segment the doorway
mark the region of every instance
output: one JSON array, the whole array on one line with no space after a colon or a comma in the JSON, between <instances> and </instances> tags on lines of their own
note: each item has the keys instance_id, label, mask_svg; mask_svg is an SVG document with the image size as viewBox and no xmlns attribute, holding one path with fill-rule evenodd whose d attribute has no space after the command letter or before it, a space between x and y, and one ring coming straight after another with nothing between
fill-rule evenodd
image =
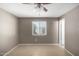
<instances>
[{"instance_id":1,"label":"doorway","mask_svg":"<svg viewBox=\"0 0 79 59\"><path fill-rule=\"evenodd\" d=\"M64 48L65 46L65 18L61 18L59 21L59 45Z\"/></svg>"}]
</instances>

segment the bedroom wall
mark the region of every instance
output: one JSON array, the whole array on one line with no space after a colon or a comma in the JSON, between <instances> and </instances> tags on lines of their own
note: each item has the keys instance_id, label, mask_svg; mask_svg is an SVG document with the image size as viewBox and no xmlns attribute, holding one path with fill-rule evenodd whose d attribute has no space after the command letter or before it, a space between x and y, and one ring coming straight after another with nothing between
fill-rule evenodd
<instances>
[{"instance_id":1,"label":"bedroom wall","mask_svg":"<svg viewBox=\"0 0 79 59\"><path fill-rule=\"evenodd\" d=\"M0 10L0 55L2 55L11 49L15 46L16 46L16 45L18 42L18 29L17 25L18 27L18 22L16 17L13 15L1 9Z\"/></svg>"},{"instance_id":2,"label":"bedroom wall","mask_svg":"<svg viewBox=\"0 0 79 59\"><path fill-rule=\"evenodd\" d=\"M64 15L65 21L65 48L73 54L75 55L79 55L79 6L74 9L70 11Z\"/></svg>"},{"instance_id":3,"label":"bedroom wall","mask_svg":"<svg viewBox=\"0 0 79 59\"><path fill-rule=\"evenodd\" d=\"M22 44L54 44L58 43L58 19L56 18L20 18L19 21L19 43ZM32 21L46 21L47 23L47 35L45 36L32 36Z\"/></svg>"}]
</instances>

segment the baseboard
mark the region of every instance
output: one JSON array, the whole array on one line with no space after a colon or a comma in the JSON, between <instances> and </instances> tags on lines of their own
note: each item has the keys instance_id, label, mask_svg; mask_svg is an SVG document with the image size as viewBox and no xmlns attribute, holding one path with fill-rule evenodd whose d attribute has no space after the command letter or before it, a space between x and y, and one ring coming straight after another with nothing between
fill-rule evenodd
<instances>
[{"instance_id":1,"label":"baseboard","mask_svg":"<svg viewBox=\"0 0 79 59\"><path fill-rule=\"evenodd\" d=\"M3 55L4 56L6 56L16 48L19 47L17 45L14 47Z\"/></svg>"},{"instance_id":2,"label":"baseboard","mask_svg":"<svg viewBox=\"0 0 79 59\"><path fill-rule=\"evenodd\" d=\"M75 56L76 55L72 54L69 50L65 49L71 56Z\"/></svg>"},{"instance_id":3,"label":"baseboard","mask_svg":"<svg viewBox=\"0 0 79 59\"><path fill-rule=\"evenodd\" d=\"M17 44L20 45L58 45L58 43L54 44Z\"/></svg>"}]
</instances>

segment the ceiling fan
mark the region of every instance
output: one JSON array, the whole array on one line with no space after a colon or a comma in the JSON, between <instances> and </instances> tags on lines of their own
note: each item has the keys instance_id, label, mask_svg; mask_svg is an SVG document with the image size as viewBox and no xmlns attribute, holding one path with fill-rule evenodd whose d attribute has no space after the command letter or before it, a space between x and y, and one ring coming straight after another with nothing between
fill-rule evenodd
<instances>
[{"instance_id":1,"label":"ceiling fan","mask_svg":"<svg viewBox=\"0 0 79 59\"><path fill-rule=\"evenodd\" d=\"M35 5L35 9L43 9L43 11L47 12L49 10L43 5L47 5L52 3L21 3L24 4L31 4L29 5L34 4Z\"/></svg>"}]
</instances>

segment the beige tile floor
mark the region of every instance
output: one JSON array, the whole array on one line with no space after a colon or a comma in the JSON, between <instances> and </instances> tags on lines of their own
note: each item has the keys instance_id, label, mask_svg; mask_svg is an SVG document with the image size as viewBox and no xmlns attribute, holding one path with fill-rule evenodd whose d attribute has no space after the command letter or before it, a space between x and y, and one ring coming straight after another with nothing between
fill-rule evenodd
<instances>
[{"instance_id":1,"label":"beige tile floor","mask_svg":"<svg viewBox=\"0 0 79 59\"><path fill-rule=\"evenodd\" d=\"M9 56L70 56L70 54L66 52L64 48L62 48L57 45L18 45L18 47L17 47L12 51L8 54L6 55Z\"/></svg>"}]
</instances>

